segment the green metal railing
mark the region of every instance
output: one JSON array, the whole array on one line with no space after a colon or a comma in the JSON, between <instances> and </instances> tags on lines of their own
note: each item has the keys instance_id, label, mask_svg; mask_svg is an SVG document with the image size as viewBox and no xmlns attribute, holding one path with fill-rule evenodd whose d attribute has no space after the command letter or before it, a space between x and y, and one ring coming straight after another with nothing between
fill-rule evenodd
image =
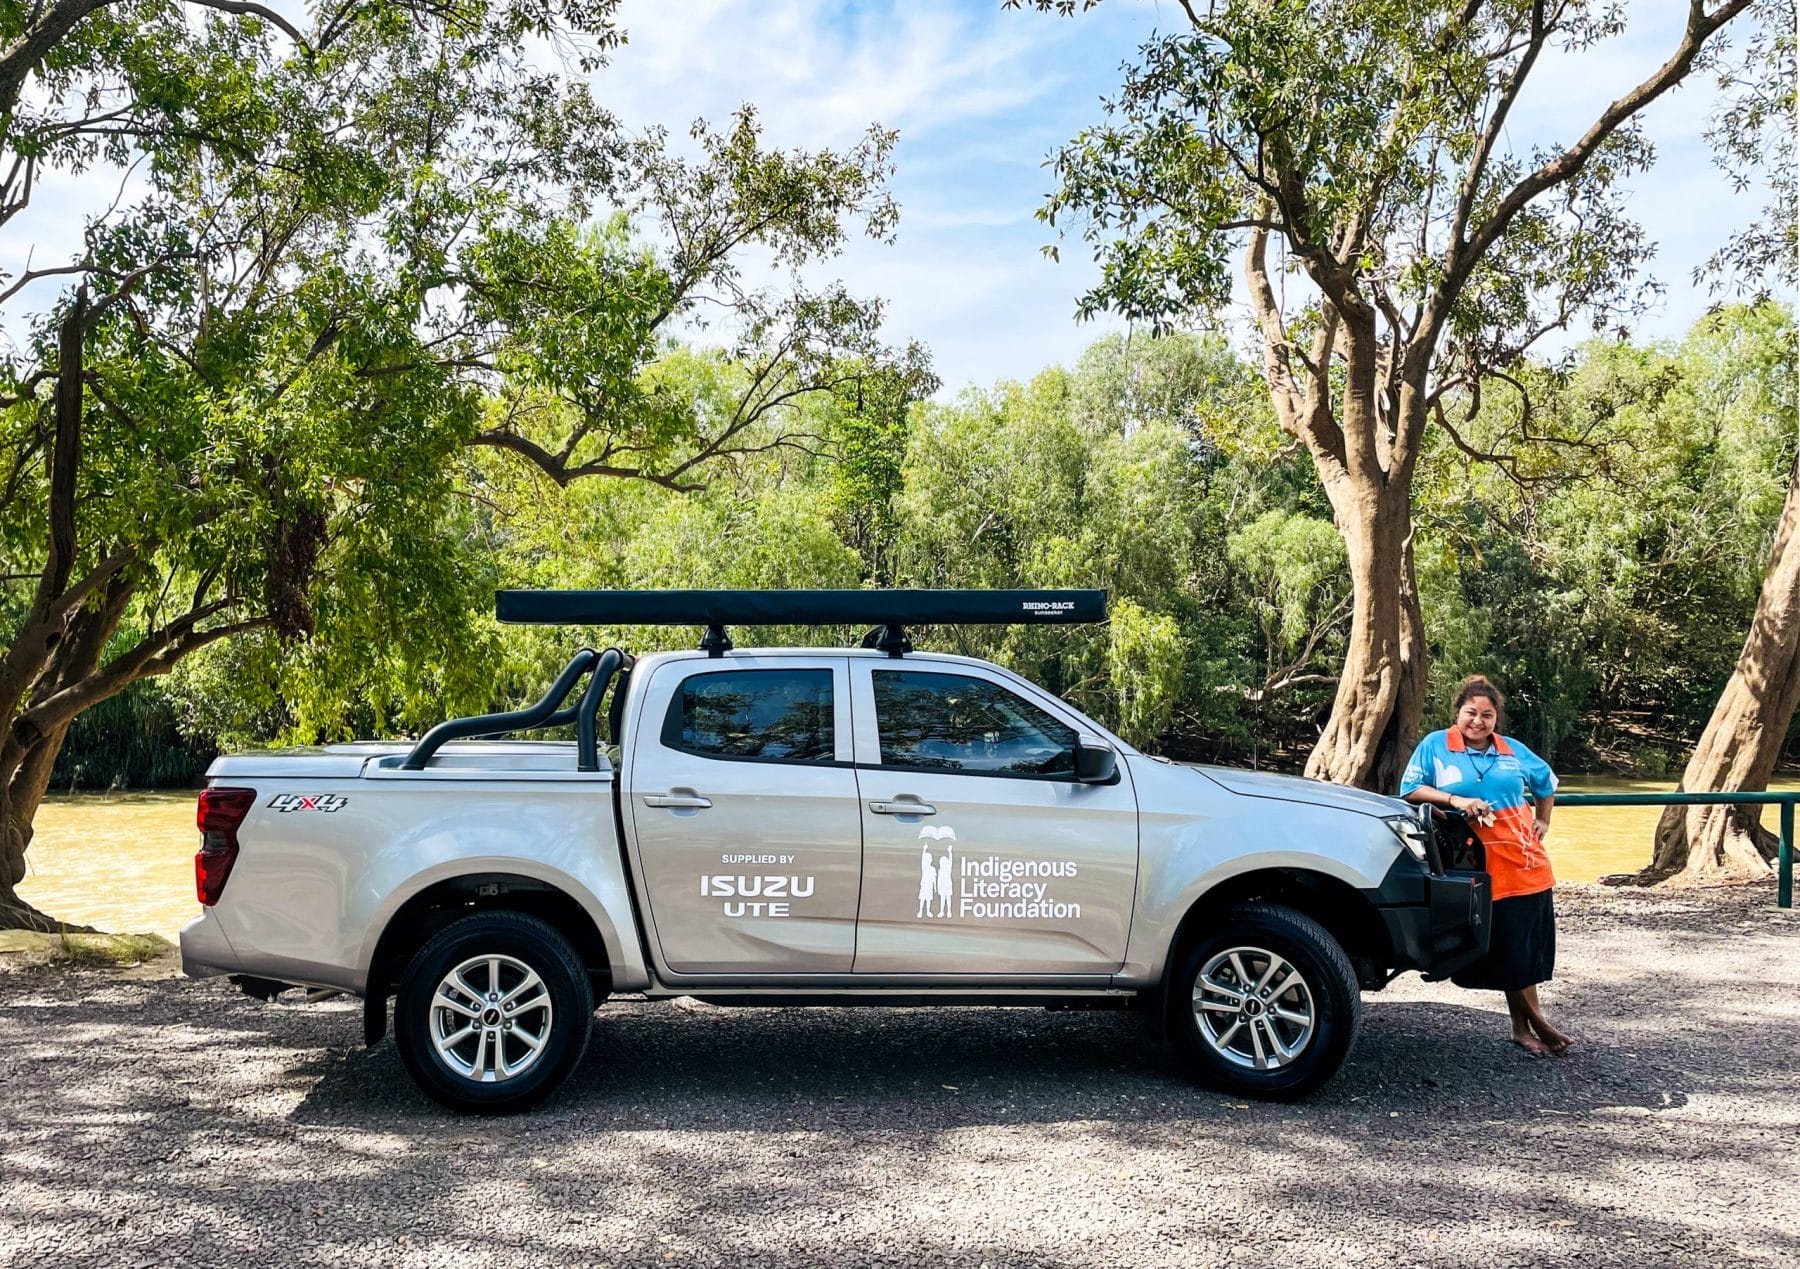
<instances>
[{"instance_id":1,"label":"green metal railing","mask_svg":"<svg viewBox=\"0 0 1800 1269\"><path fill-rule=\"evenodd\" d=\"M1785 909L1793 907L1794 839L1795 806L1800 800L1800 792L1745 791L1741 792L1705 792L1600 794L1569 793L1556 795L1556 806L1632 806L1653 805L1774 804L1779 806L1778 906Z\"/></svg>"}]
</instances>

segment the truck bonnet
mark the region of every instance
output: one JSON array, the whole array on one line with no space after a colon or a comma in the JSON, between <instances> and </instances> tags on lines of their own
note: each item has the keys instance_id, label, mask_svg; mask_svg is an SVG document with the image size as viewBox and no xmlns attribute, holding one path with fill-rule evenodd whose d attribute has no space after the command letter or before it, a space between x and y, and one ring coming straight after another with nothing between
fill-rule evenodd
<instances>
[{"instance_id":1,"label":"truck bonnet","mask_svg":"<svg viewBox=\"0 0 1800 1269\"><path fill-rule=\"evenodd\" d=\"M1412 813L1412 808L1398 799L1352 787L1287 775L1193 764L1181 764L1236 794L1345 810L1380 818Z\"/></svg>"}]
</instances>

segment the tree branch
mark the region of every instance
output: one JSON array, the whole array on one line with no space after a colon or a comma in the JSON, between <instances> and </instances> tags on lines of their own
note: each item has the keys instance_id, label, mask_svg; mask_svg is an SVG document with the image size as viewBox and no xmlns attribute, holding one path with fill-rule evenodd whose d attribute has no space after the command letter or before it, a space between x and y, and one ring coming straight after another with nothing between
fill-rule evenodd
<instances>
[{"instance_id":1,"label":"tree branch","mask_svg":"<svg viewBox=\"0 0 1800 1269\"><path fill-rule=\"evenodd\" d=\"M1296 437L1301 437L1301 403L1291 364L1291 350L1280 310L1269 275L1266 259L1269 229L1257 227L1250 236L1245 263L1246 283L1260 330L1264 367L1278 419L1283 430Z\"/></svg>"},{"instance_id":2,"label":"tree branch","mask_svg":"<svg viewBox=\"0 0 1800 1269\"><path fill-rule=\"evenodd\" d=\"M1463 239L1489 158L1524 83L1548 39L1549 29L1545 19L1545 0L1533 0L1530 18L1530 39L1520 63L1503 82L1493 112L1477 139L1452 217L1446 263L1446 270L1454 270L1458 264L1458 254L1463 247Z\"/></svg>"},{"instance_id":3,"label":"tree branch","mask_svg":"<svg viewBox=\"0 0 1800 1269\"><path fill-rule=\"evenodd\" d=\"M1434 296L1423 344L1434 346L1439 329L1477 262L1482 259L1522 209L1538 195L1577 176L1598 148L1622 126L1686 77L1705 43L1718 29L1748 8L1752 0L1727 0L1711 17L1706 14L1702 0L1690 0L1688 19L1680 45L1662 65L1630 91L1611 103L1578 141L1519 180L1475 230L1466 243L1452 242L1445 275Z\"/></svg>"},{"instance_id":4,"label":"tree branch","mask_svg":"<svg viewBox=\"0 0 1800 1269\"><path fill-rule=\"evenodd\" d=\"M168 672L182 657L221 638L270 624L266 614L200 631L199 623L237 604L237 598L228 596L191 611L162 628L147 634L137 645L113 658L103 668L31 704L14 718L11 730L14 741L27 744L34 735L44 734L140 679Z\"/></svg>"},{"instance_id":5,"label":"tree branch","mask_svg":"<svg viewBox=\"0 0 1800 1269\"><path fill-rule=\"evenodd\" d=\"M314 51L300 31L274 10L248 0L183 0L183 2L236 15L244 15L260 17L285 33L301 51L310 57Z\"/></svg>"},{"instance_id":6,"label":"tree branch","mask_svg":"<svg viewBox=\"0 0 1800 1269\"><path fill-rule=\"evenodd\" d=\"M566 487L577 479L592 476L608 476L629 479L639 479L679 492L693 492L703 486L640 468L624 467L598 462L589 462L573 466L528 438L504 429L491 429L476 434L472 439L473 444L506 450L525 458L560 487Z\"/></svg>"},{"instance_id":7,"label":"tree branch","mask_svg":"<svg viewBox=\"0 0 1800 1269\"><path fill-rule=\"evenodd\" d=\"M113 2L113 0L58 0L0 56L0 116L10 121L17 107L26 80L41 61L88 14Z\"/></svg>"},{"instance_id":8,"label":"tree branch","mask_svg":"<svg viewBox=\"0 0 1800 1269\"><path fill-rule=\"evenodd\" d=\"M62 594L72 570L77 548L75 523L76 477L80 461L83 403L83 351L88 303L86 287L80 287L58 330L58 365L53 407L53 430L46 515L48 522L48 555L33 608L44 609Z\"/></svg>"}]
</instances>

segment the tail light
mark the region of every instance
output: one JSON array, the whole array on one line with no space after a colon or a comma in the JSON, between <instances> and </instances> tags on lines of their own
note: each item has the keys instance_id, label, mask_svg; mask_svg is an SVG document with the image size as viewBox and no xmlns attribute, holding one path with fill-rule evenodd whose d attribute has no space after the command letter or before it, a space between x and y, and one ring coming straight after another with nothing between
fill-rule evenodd
<instances>
[{"instance_id":1,"label":"tail light","mask_svg":"<svg viewBox=\"0 0 1800 1269\"><path fill-rule=\"evenodd\" d=\"M206 907L218 903L240 848L236 831L256 801L257 793L253 788L209 787L200 793L197 811L197 825L201 835L201 846L195 857L196 889L199 902Z\"/></svg>"}]
</instances>

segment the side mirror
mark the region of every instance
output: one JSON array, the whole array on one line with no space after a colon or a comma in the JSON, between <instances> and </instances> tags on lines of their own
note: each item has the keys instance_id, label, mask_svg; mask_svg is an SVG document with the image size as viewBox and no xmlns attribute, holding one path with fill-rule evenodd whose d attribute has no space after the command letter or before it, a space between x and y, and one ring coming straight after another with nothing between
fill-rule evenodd
<instances>
[{"instance_id":1,"label":"side mirror","mask_svg":"<svg viewBox=\"0 0 1800 1269\"><path fill-rule=\"evenodd\" d=\"M1075 753L1075 778L1077 782L1099 784L1110 783L1117 775L1117 754L1113 747L1103 741L1090 737L1081 737L1077 739Z\"/></svg>"}]
</instances>

